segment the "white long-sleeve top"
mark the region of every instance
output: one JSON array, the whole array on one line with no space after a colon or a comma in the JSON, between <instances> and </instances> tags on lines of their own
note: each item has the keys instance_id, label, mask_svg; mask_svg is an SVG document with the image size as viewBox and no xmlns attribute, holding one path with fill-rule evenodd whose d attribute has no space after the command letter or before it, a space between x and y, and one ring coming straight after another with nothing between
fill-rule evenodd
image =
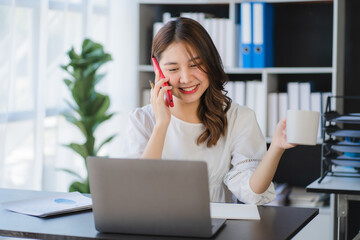
<instances>
[{"instance_id":1,"label":"white long-sleeve top","mask_svg":"<svg viewBox=\"0 0 360 240\"><path fill-rule=\"evenodd\" d=\"M213 202L232 202L232 197L230 191L241 201L245 203L261 205L272 201L276 196L273 183L271 183L267 190L261 194L254 193L250 187L249 182L250 177L263 157L266 151L266 142L259 128L254 112L249 108L232 103L231 107L227 113L228 124L228 128L225 135L220 138L215 146L209 148L204 144L196 145L198 137L206 129L202 123L188 123L177 118L172 115L170 123L168 127L161 159L172 160L198 160L207 162L209 179L210 200ZM135 109L130 115L129 125L123 150L124 156L134 158L140 158L149 140L155 124L155 119L151 104L140 108Z\"/></svg>"}]
</instances>

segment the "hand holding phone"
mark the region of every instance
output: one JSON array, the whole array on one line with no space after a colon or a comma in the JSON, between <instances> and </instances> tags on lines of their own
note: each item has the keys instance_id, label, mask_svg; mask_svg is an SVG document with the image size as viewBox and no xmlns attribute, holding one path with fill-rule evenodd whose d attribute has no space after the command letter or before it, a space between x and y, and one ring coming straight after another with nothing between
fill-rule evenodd
<instances>
[{"instance_id":1,"label":"hand holding phone","mask_svg":"<svg viewBox=\"0 0 360 240\"><path fill-rule=\"evenodd\" d=\"M158 63L156 58L154 57L152 57L152 60L155 73L157 71L158 71L160 76L160 79L164 79L165 77ZM166 95L166 100L168 104L170 107L174 107L173 99L172 95L171 90L167 90ZM162 85L165 86L169 86L167 82L166 82Z\"/></svg>"}]
</instances>

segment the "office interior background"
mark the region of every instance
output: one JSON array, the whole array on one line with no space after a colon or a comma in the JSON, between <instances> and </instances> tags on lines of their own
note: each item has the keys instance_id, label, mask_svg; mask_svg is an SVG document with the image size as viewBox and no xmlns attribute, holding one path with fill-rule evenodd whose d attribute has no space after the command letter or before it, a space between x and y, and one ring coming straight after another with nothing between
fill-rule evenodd
<instances>
[{"instance_id":1,"label":"office interior background","mask_svg":"<svg viewBox=\"0 0 360 240\"><path fill-rule=\"evenodd\" d=\"M99 70L108 74L97 86L97 91L110 95L111 103L109 111L117 113L113 118L100 126L96 131L96 138L103 139L117 132L117 137L102 149L101 155L117 156L121 150L121 142L129 111L136 107L137 95L136 89L137 23L137 1L125 0L0 0L0 187L39 190L67 191L70 183L77 178L59 169L64 168L71 169L83 176L86 172L83 160L72 150L62 145L72 142L83 142L82 136L77 128L67 122L61 114L68 109L64 99L71 101L70 93L63 81L67 76L65 72L60 66L69 62L66 52L73 46L79 54L83 39L87 37L102 44L105 50L112 55L113 61L107 63Z\"/></svg>"},{"instance_id":2,"label":"office interior background","mask_svg":"<svg viewBox=\"0 0 360 240\"><path fill-rule=\"evenodd\" d=\"M73 176L58 169L65 168L72 169L81 175L85 175L85 167L81 157L62 145L75 141L79 143L83 140L78 130L67 122L61 114L68 108L64 99L70 100L71 97L63 81L67 75L59 66L68 62L66 53L73 45L78 52L83 39L87 37L104 45L106 51L112 55L113 61L106 64L100 71L107 72L107 76L98 86L98 90L109 95L111 100L110 112L115 112L116 116L101 126L96 132L96 137L101 140L114 133L119 134L114 140L105 146L100 154L115 157L121 153L124 132L129 112L138 105L137 71L139 50L137 44L139 36L138 29L138 2L130 0L0 0L0 187L58 191L67 191L69 184L75 180ZM360 1L354 0L346 0L345 52L344 61L345 76L344 91L345 95L360 95L360 82L358 78L360 67L359 35L360 17L357 13L360 8ZM314 175L320 175L320 159L314 162L312 158L319 158L320 148L298 148L293 155L284 155L291 160L280 164L279 170L285 169L292 164L294 171L303 165L302 171L310 171ZM312 157L305 163L292 157L300 152ZM344 104L344 112L359 112L358 105ZM305 185L315 179L303 181L298 178L293 184ZM282 174L278 174L278 179L282 179ZM296 174L305 174L297 170ZM293 174L287 170L286 175Z\"/></svg>"}]
</instances>

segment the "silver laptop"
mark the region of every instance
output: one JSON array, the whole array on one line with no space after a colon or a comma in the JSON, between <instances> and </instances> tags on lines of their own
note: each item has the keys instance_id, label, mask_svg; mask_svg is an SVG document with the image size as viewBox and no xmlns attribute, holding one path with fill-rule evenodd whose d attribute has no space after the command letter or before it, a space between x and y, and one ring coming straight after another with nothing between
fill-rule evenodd
<instances>
[{"instance_id":1,"label":"silver laptop","mask_svg":"<svg viewBox=\"0 0 360 240\"><path fill-rule=\"evenodd\" d=\"M93 210L96 229L101 232L136 234L200 237L212 237L224 223L225 219L210 219L210 210L207 166L205 162L195 161L178 161L135 159L120 159L97 157L88 157L87 162L88 166L90 186L93 203Z\"/></svg>"}]
</instances>

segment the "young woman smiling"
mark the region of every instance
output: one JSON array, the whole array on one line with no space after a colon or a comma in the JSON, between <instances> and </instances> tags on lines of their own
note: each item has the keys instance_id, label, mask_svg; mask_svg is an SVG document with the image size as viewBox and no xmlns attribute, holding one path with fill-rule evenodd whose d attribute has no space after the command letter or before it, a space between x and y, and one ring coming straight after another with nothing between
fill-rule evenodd
<instances>
[{"instance_id":1,"label":"young woman smiling","mask_svg":"<svg viewBox=\"0 0 360 240\"><path fill-rule=\"evenodd\" d=\"M200 24L193 20L185 18L179 18L169 22L154 37L152 48L152 56L157 58L166 79L160 79L158 72L155 77L155 85L151 91L151 104L144 107L135 109L130 116L130 122L124 150L127 156L137 158L183 160L195 160L206 161L208 166L210 193L210 200L214 202L232 202L232 194L240 201L253 204L264 204L272 201L275 197L275 192L272 180L281 156L286 149L294 146L286 142L286 122L284 118L277 126L270 147L267 152L265 140L259 128L254 112L249 108L233 103L224 90L224 86L229 80L223 69L220 56L207 32ZM167 90L171 90L173 95L174 107L170 108L164 99ZM168 82L169 86L163 87L164 82Z\"/></svg>"}]
</instances>

